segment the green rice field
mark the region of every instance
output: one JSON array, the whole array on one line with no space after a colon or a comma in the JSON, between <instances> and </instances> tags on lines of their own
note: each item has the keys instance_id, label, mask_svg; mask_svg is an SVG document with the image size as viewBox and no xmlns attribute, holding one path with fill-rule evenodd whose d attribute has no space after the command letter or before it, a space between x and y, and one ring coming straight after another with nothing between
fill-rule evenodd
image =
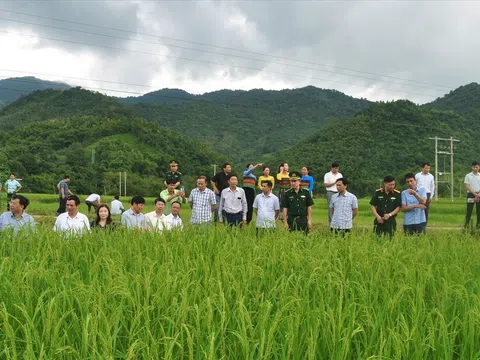
<instances>
[{"instance_id":1,"label":"green rice field","mask_svg":"<svg viewBox=\"0 0 480 360\"><path fill-rule=\"evenodd\" d=\"M280 227L276 233L256 237L253 223L243 231L219 226L158 234L138 231L89 234L81 238L64 239L51 231L58 205L56 196L25 194L32 202L27 212L33 215L40 225L36 236L0 234L0 359L475 359L480 358L480 235L461 231L465 212L464 200L433 202L427 236L406 237L399 231L392 240L376 239L372 234L372 218L367 198L360 201L359 217L354 220L354 231L346 238L332 236L327 229L326 200L317 199L314 209L314 229L309 236L288 233ZM153 199L148 199L145 211L153 211ZM188 222L189 212L186 206L182 211L184 221ZM86 212L86 205L80 205L80 211Z\"/></svg>"}]
</instances>

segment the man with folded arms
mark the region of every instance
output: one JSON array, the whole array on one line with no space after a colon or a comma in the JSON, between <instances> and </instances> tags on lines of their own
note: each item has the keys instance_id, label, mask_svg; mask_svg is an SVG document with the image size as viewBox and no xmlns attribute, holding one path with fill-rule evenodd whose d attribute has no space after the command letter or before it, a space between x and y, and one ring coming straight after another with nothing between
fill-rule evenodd
<instances>
[{"instance_id":1,"label":"man with folded arms","mask_svg":"<svg viewBox=\"0 0 480 360\"><path fill-rule=\"evenodd\" d=\"M409 234L420 234L426 232L426 220L425 211L427 198L425 188L421 188L417 187L414 173L407 173L405 178L408 189L402 191L401 195L402 203L402 211L405 213L404 218L404 225L403 225L405 233Z\"/></svg>"}]
</instances>

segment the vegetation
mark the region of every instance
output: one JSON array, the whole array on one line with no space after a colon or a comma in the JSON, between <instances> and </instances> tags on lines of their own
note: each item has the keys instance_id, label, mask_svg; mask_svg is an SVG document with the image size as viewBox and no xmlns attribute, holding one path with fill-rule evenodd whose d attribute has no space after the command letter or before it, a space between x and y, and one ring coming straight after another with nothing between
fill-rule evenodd
<instances>
[{"instance_id":1,"label":"vegetation","mask_svg":"<svg viewBox=\"0 0 480 360\"><path fill-rule=\"evenodd\" d=\"M464 115L470 115L480 119L480 85L476 83L471 83L457 88L444 96L424 106L428 108L434 108L444 110L451 110Z\"/></svg>"},{"instance_id":2,"label":"vegetation","mask_svg":"<svg viewBox=\"0 0 480 360\"><path fill-rule=\"evenodd\" d=\"M3 103L5 105L16 100L21 97L29 94L37 90L52 89L57 89L62 90L70 88L70 85L60 82L55 82L43 80L30 76L25 77L11 78L0 80L0 107Z\"/></svg>"}]
</instances>

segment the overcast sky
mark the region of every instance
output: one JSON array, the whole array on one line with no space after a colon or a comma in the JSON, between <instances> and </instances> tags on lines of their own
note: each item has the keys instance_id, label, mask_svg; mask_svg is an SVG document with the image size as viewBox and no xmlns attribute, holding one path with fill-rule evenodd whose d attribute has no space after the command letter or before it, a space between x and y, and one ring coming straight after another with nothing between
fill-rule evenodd
<instances>
[{"instance_id":1,"label":"overcast sky","mask_svg":"<svg viewBox=\"0 0 480 360\"><path fill-rule=\"evenodd\" d=\"M0 78L31 75L48 80L60 80L117 96L133 96L163 88L179 88L196 94L222 89L273 89L296 88L309 85L338 90L355 97L365 97L371 100L390 100L406 98L418 103L429 102L462 85L480 80L480 49L478 37L480 33L480 1L438 1L216 1L104 1L98 0L68 1L0 1Z\"/></svg>"}]
</instances>

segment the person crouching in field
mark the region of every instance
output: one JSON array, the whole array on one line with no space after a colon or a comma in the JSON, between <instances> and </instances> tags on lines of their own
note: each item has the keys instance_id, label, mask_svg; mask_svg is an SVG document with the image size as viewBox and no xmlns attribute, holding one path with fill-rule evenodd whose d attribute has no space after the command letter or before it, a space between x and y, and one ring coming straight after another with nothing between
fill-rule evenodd
<instances>
[{"instance_id":1,"label":"person crouching in field","mask_svg":"<svg viewBox=\"0 0 480 360\"><path fill-rule=\"evenodd\" d=\"M90 224L91 229L102 230L110 230L112 231L116 229L116 224L112 219L110 211L110 208L105 204L100 204L97 208L95 221L92 221Z\"/></svg>"}]
</instances>

